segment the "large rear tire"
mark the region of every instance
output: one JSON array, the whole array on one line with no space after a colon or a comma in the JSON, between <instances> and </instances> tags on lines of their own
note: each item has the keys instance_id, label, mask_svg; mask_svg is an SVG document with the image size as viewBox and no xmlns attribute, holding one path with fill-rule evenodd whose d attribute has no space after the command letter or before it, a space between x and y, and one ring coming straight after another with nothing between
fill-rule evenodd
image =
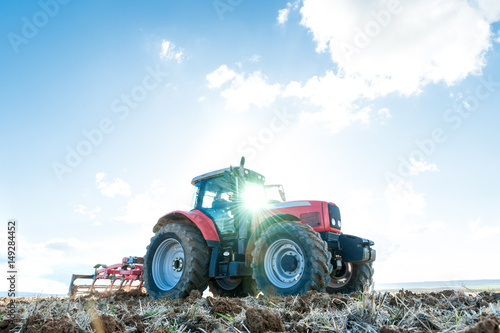
<instances>
[{"instance_id":1,"label":"large rear tire","mask_svg":"<svg viewBox=\"0 0 500 333\"><path fill-rule=\"evenodd\" d=\"M243 277L241 278L231 278L219 279L213 280L209 282L209 289L211 293L215 296L228 297L239 297L254 296L258 294L257 286L255 280L251 277Z\"/></svg>"},{"instance_id":2,"label":"large rear tire","mask_svg":"<svg viewBox=\"0 0 500 333\"><path fill-rule=\"evenodd\" d=\"M361 292L370 291L373 289L373 278L374 270L371 263L364 263L360 264L346 263L343 262L342 270L332 272L330 281L326 289L328 293L342 293L347 294L359 291Z\"/></svg>"},{"instance_id":3,"label":"large rear tire","mask_svg":"<svg viewBox=\"0 0 500 333\"><path fill-rule=\"evenodd\" d=\"M151 240L144 258L143 272L144 278L144 285L149 295L156 299L164 297L174 299L187 297L192 290L198 290L202 292L206 289L209 279L208 273L210 253L209 249L200 231L194 226L183 223L170 223L160 229Z\"/></svg>"},{"instance_id":4,"label":"large rear tire","mask_svg":"<svg viewBox=\"0 0 500 333\"><path fill-rule=\"evenodd\" d=\"M252 265L254 278L259 289L267 295L293 295L304 294L311 290L323 291L329 282L332 269L331 254L328 250L327 245L310 226L296 222L283 222L271 226L264 232L256 243L252 253L253 259Z\"/></svg>"}]
</instances>

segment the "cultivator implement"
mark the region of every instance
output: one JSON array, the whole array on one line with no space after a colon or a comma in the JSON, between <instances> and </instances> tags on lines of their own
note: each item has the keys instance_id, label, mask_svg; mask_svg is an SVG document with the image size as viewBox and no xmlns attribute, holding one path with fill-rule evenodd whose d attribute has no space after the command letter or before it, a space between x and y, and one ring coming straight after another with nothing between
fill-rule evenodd
<instances>
[{"instance_id":1,"label":"cultivator implement","mask_svg":"<svg viewBox=\"0 0 500 333\"><path fill-rule=\"evenodd\" d=\"M93 267L96 269L93 275L87 275L73 274L70 285L68 295L71 297L90 295L99 292L114 292L120 290L128 291L135 290L141 290L143 283L142 273L143 269L142 265L144 261L142 257L124 257L121 264L115 264L110 266L99 264ZM92 280L92 282L88 284L77 284L82 280Z\"/></svg>"}]
</instances>

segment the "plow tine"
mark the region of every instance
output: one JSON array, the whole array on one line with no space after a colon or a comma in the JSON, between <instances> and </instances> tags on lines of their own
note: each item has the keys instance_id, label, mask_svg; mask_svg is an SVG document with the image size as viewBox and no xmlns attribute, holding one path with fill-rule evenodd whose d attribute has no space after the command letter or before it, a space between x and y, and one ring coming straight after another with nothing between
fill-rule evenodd
<instances>
[{"instance_id":1,"label":"plow tine","mask_svg":"<svg viewBox=\"0 0 500 333\"><path fill-rule=\"evenodd\" d=\"M75 296L80 293L81 293L81 289L88 289L89 285L76 285L74 282L79 279L93 279L95 275L89 275L73 274L70 283L68 295L71 296Z\"/></svg>"},{"instance_id":2,"label":"plow tine","mask_svg":"<svg viewBox=\"0 0 500 333\"><path fill-rule=\"evenodd\" d=\"M119 288L121 291L124 284L126 285L126 280L124 280L126 279L122 280L120 284Z\"/></svg>"}]
</instances>

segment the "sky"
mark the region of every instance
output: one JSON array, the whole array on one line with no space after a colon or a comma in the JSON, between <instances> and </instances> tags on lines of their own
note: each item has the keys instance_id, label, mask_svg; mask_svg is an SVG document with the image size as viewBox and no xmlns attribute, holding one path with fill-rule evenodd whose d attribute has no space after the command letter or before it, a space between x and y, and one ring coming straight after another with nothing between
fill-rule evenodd
<instances>
[{"instance_id":1,"label":"sky","mask_svg":"<svg viewBox=\"0 0 500 333\"><path fill-rule=\"evenodd\" d=\"M119 263L124 256L143 256L157 219L172 210L190 210L193 176L237 164L242 155L246 157L246 167L265 175L268 183L283 184L289 200L321 200L335 202L342 212L343 232L374 240L377 253L375 283L391 283L500 278L500 266L493 263L500 234L500 156L498 151L500 116L500 3L496 0L341 0L263 1L233 0L199 1L98 1L43 0L27 2L0 2L0 207L1 264L7 272L7 222L17 219L17 245L18 291L60 294L66 293L72 273L93 273L93 265ZM6 278L0 280L0 290L8 290Z\"/></svg>"}]
</instances>

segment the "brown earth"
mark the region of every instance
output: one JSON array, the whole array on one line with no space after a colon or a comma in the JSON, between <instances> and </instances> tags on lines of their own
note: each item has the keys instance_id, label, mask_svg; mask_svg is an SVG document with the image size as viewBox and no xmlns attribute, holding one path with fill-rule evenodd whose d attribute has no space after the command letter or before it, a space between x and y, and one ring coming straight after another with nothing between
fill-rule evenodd
<instances>
[{"instance_id":1,"label":"brown earth","mask_svg":"<svg viewBox=\"0 0 500 333\"><path fill-rule=\"evenodd\" d=\"M79 333L80 331L77 326L73 323L67 318L44 319L40 314L36 314L28 317L24 325L24 332L29 333L45 332L62 333Z\"/></svg>"},{"instance_id":2,"label":"brown earth","mask_svg":"<svg viewBox=\"0 0 500 333\"><path fill-rule=\"evenodd\" d=\"M94 318L91 322L91 326L93 330L97 333L120 333L125 332L125 324L113 316L105 314Z\"/></svg>"},{"instance_id":3,"label":"brown earth","mask_svg":"<svg viewBox=\"0 0 500 333\"><path fill-rule=\"evenodd\" d=\"M500 317L496 316L490 316L480 320L478 323L464 330L463 333L500 333Z\"/></svg>"},{"instance_id":4,"label":"brown earth","mask_svg":"<svg viewBox=\"0 0 500 333\"><path fill-rule=\"evenodd\" d=\"M281 319L279 315L271 311L266 309L254 308L249 308L245 313L245 324L248 329L252 332L258 333L271 332L284 332L285 330Z\"/></svg>"},{"instance_id":5,"label":"brown earth","mask_svg":"<svg viewBox=\"0 0 500 333\"><path fill-rule=\"evenodd\" d=\"M500 294L488 291L467 293L451 290L424 293L401 290L395 293L386 292L356 293L348 295L311 292L300 296L270 297L263 295L242 298L204 297L196 290L185 299L175 300L164 299L154 300L143 293L130 293L100 294L73 299L52 297L46 298L16 298L17 317L13 320L7 320L6 313L9 298L0 298L0 332L93 332L97 333L106 332L249 332L348 332L413 333L425 332L500 333Z\"/></svg>"}]
</instances>

